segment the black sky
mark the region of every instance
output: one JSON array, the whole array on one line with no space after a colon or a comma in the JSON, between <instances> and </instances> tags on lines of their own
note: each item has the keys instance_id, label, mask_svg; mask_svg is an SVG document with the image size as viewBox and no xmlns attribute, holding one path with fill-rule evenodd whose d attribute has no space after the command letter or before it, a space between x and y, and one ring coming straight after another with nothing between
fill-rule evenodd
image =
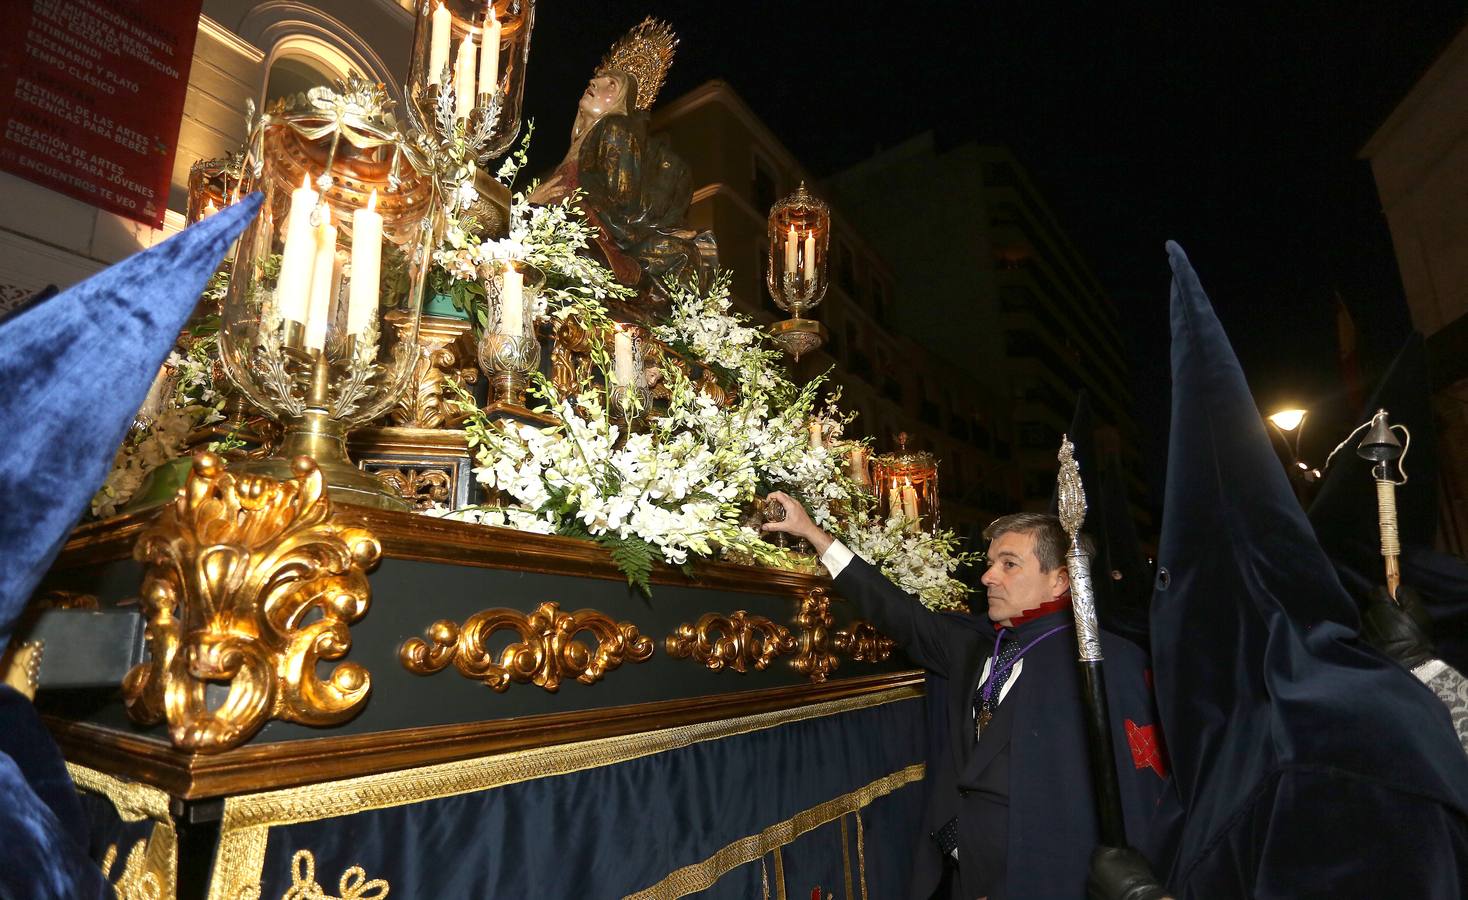
<instances>
[{"instance_id":1,"label":"black sky","mask_svg":"<svg viewBox=\"0 0 1468 900\"><path fill-rule=\"evenodd\" d=\"M1392 248L1368 164L1355 158L1366 141L1466 20L1458 2L1177 3L1012 2L802 3L693 3L670 0L543 2L538 12L525 109L537 122L536 168L549 168L564 151L575 99L605 47L646 13L667 19L682 42L663 99L673 98L713 77L728 80L818 178L928 129L948 144L974 139L1011 146L1117 304L1126 339L1145 452L1160 469L1165 440L1168 368L1166 239L1179 240L1200 272L1263 406L1292 401L1319 410L1304 454L1318 462L1348 417L1336 365L1334 294L1339 291L1358 322L1369 380L1389 359L1410 326Z\"/></svg>"}]
</instances>

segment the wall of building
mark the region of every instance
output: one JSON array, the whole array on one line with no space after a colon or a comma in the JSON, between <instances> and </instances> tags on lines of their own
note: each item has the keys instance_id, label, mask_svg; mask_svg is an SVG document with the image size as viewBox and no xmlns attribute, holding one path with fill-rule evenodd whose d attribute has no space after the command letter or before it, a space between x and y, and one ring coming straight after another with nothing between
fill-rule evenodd
<instances>
[{"instance_id":1,"label":"wall of building","mask_svg":"<svg viewBox=\"0 0 1468 900\"><path fill-rule=\"evenodd\" d=\"M1468 455L1461 449L1468 444L1468 212L1463 203L1468 194L1468 33L1466 29L1443 52L1365 146L1361 155L1370 162L1390 231L1413 325L1425 335L1432 370L1443 497L1440 535L1445 546L1460 554L1468 553Z\"/></svg>"},{"instance_id":2,"label":"wall of building","mask_svg":"<svg viewBox=\"0 0 1468 900\"><path fill-rule=\"evenodd\" d=\"M269 92L269 74L277 61L290 60L321 75L323 81L353 72L383 81L396 94L410 54L413 20L409 0L319 0L310 4L286 0L204 0L178 139L169 203L163 227L156 230L54 192L7 173L0 173L0 251L0 306L52 284L65 287L182 229L189 170L197 161L226 155L244 144L246 100L260 104Z\"/></svg>"}]
</instances>

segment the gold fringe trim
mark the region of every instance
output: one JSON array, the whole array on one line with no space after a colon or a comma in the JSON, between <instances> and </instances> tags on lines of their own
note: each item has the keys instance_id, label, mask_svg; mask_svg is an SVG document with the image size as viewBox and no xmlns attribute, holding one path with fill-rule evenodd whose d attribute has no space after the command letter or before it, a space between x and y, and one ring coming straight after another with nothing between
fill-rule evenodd
<instances>
[{"instance_id":1,"label":"gold fringe trim","mask_svg":"<svg viewBox=\"0 0 1468 900\"><path fill-rule=\"evenodd\" d=\"M846 816L842 815L840 822L843 868L845 891L845 900L854 900L852 870L850 852L850 842L849 831Z\"/></svg>"},{"instance_id":2,"label":"gold fringe trim","mask_svg":"<svg viewBox=\"0 0 1468 900\"><path fill-rule=\"evenodd\" d=\"M867 886L865 876L864 833L861 811L857 810L855 814L857 825L857 847L861 894L862 900L868 900Z\"/></svg>"},{"instance_id":3,"label":"gold fringe trim","mask_svg":"<svg viewBox=\"0 0 1468 900\"><path fill-rule=\"evenodd\" d=\"M787 896L785 888L785 881L782 852L781 848L777 846L773 851L777 881L777 900L787 900Z\"/></svg>"},{"instance_id":4,"label":"gold fringe trim","mask_svg":"<svg viewBox=\"0 0 1468 900\"><path fill-rule=\"evenodd\" d=\"M923 778L924 764L918 763L892 773L856 790L798 813L793 817L726 846L707 859L675 871L653 886L628 896L623 900L673 900L710 887L727 872L788 844L803 834L867 805L878 798ZM777 877L784 875L777 855Z\"/></svg>"},{"instance_id":5,"label":"gold fringe trim","mask_svg":"<svg viewBox=\"0 0 1468 900\"><path fill-rule=\"evenodd\" d=\"M709 741L922 697L922 688L914 685L814 705L644 733L541 748L229 798L225 801L220 840L209 896L210 900L258 897L270 827L343 816L492 789L526 781L584 771Z\"/></svg>"},{"instance_id":6,"label":"gold fringe trim","mask_svg":"<svg viewBox=\"0 0 1468 900\"><path fill-rule=\"evenodd\" d=\"M127 781L68 761L65 766L77 788L107 797L125 822L153 821L154 826L146 842L138 841L128 854L121 878L114 885L116 893L125 900L154 900L158 897L173 898L177 887L177 835L170 812L170 798L166 792L144 785ZM103 868L108 877L118 852L113 844Z\"/></svg>"}]
</instances>

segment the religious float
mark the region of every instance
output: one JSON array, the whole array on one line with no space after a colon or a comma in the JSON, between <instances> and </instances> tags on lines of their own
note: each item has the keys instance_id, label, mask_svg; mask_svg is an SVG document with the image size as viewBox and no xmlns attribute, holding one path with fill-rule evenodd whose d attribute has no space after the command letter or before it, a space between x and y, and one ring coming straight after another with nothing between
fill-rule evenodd
<instances>
[{"instance_id":1,"label":"religious float","mask_svg":"<svg viewBox=\"0 0 1468 900\"><path fill-rule=\"evenodd\" d=\"M962 608L956 540L938 526L937 461L908 449L876 458L821 383L794 384L783 361L820 346L822 329L809 315L825 294L829 210L804 187L770 210L767 288L791 317L764 331L734 312L713 236L687 228L688 168L646 122L676 45L668 26L645 20L610 50L578 103L569 153L544 181L519 184L526 151L520 116L535 10L532 0L425 0L419 10L405 109L396 114L378 84L325 85L253 115L250 142L234 158L199 163L190 182L191 220L258 190L265 204L202 300L92 507L44 581L13 651L95 819L93 846L122 897L804 897L816 886L847 898L900 896L921 801L925 724L921 676L870 623L853 618L808 550L760 533L780 490L930 608Z\"/></svg>"}]
</instances>

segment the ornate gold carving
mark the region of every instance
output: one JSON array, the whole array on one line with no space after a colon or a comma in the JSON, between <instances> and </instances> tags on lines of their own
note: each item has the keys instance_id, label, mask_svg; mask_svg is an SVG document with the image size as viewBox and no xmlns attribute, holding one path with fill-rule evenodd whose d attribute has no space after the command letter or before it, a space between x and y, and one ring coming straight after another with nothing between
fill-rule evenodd
<instances>
[{"instance_id":1,"label":"ornate gold carving","mask_svg":"<svg viewBox=\"0 0 1468 900\"><path fill-rule=\"evenodd\" d=\"M441 468L419 468L408 465L389 469L379 469L373 472L378 480L401 495L415 510L422 511L437 505L444 505L449 503L453 493L453 484L448 472Z\"/></svg>"},{"instance_id":2,"label":"ornate gold carving","mask_svg":"<svg viewBox=\"0 0 1468 900\"><path fill-rule=\"evenodd\" d=\"M218 455L200 453L182 494L138 540L134 556L146 566L141 592L151 659L131 669L122 688L130 717L144 725L166 720L175 747L214 753L242 744L271 717L318 726L344 721L357 712L370 691L370 674L356 662L341 663L322 681L315 672L319 661L340 659L350 648L349 625L365 615L371 594L365 571L380 558L381 546L369 530L336 522L321 473L308 457L296 457L292 481L230 474ZM228 683L228 696L212 709L205 699L208 684Z\"/></svg>"},{"instance_id":3,"label":"ornate gold carving","mask_svg":"<svg viewBox=\"0 0 1468 900\"><path fill-rule=\"evenodd\" d=\"M0 683L8 684L29 699L33 699L38 688L40 668L44 651L44 640L28 640L14 643L0 656Z\"/></svg>"},{"instance_id":4,"label":"ornate gold carving","mask_svg":"<svg viewBox=\"0 0 1468 900\"><path fill-rule=\"evenodd\" d=\"M590 336L586 329L572 317L559 321L552 334L551 365L551 381L561 396L575 396L583 383L590 379L592 363L589 354L591 347Z\"/></svg>"},{"instance_id":5,"label":"ornate gold carving","mask_svg":"<svg viewBox=\"0 0 1468 900\"><path fill-rule=\"evenodd\" d=\"M429 640L410 638L400 647L400 660L411 673L428 674L439 671L452 662L463 676L480 680L498 692L505 692L512 682L536 684L551 692L557 691L563 677L569 676L591 685L626 661L643 662L653 655L653 642L629 622L617 622L604 614L588 608L565 614L554 602L544 602L531 614L507 608L484 610L469 617L461 627L449 620L436 621L427 632ZM489 650L491 636L504 629L518 632L522 640L508 645L496 658ZM575 637L583 631L592 633L599 642L594 652Z\"/></svg>"},{"instance_id":6,"label":"ornate gold carving","mask_svg":"<svg viewBox=\"0 0 1468 900\"><path fill-rule=\"evenodd\" d=\"M833 637L833 644L838 651L846 654L854 660L875 663L883 662L890 658L895 641L879 632L873 624L865 620L855 619L844 629L836 631Z\"/></svg>"},{"instance_id":7,"label":"ornate gold carving","mask_svg":"<svg viewBox=\"0 0 1468 900\"><path fill-rule=\"evenodd\" d=\"M672 64L678 40L669 25L649 16L618 40L607 53L597 71L598 76L612 72L620 72L633 76L637 89L634 104L638 110L645 111L650 108L665 81L667 71Z\"/></svg>"},{"instance_id":8,"label":"ornate gold carving","mask_svg":"<svg viewBox=\"0 0 1468 900\"><path fill-rule=\"evenodd\" d=\"M338 885L339 898L327 895L315 879L315 857L310 850L302 849L295 852L292 861L292 884L281 900L379 900L388 896L391 887L385 879L367 880L365 870L361 865L347 868L340 877Z\"/></svg>"},{"instance_id":9,"label":"ornate gold carving","mask_svg":"<svg viewBox=\"0 0 1468 900\"><path fill-rule=\"evenodd\" d=\"M387 414L392 425L425 428L458 428L468 416L448 402L449 382L462 386L477 382L478 370L468 322L444 317L424 317L419 336L420 352L406 390ZM402 322L393 322L400 332L407 326Z\"/></svg>"},{"instance_id":10,"label":"ornate gold carving","mask_svg":"<svg viewBox=\"0 0 1468 900\"><path fill-rule=\"evenodd\" d=\"M756 670L763 670L778 656L795 650L796 642L789 630L765 617L739 610L728 616L715 613L704 614L696 623L682 623L665 641L666 653L675 658L692 658L714 671L728 667L743 674L751 666Z\"/></svg>"},{"instance_id":11,"label":"ornate gold carving","mask_svg":"<svg viewBox=\"0 0 1468 900\"><path fill-rule=\"evenodd\" d=\"M839 660L833 650L833 636L830 630L834 622L829 609L830 599L825 589L820 587L809 590L802 600L794 622L799 630L799 647L790 665L799 673L806 676L814 683L824 682L830 672L838 668Z\"/></svg>"}]
</instances>

